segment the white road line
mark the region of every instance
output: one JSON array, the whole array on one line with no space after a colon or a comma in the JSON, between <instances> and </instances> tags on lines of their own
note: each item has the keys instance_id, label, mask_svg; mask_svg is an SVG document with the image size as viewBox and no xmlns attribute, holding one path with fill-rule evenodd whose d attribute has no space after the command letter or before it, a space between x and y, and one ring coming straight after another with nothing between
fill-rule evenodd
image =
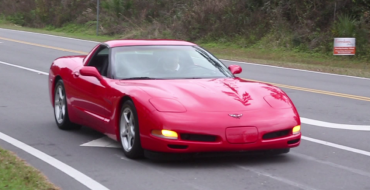
<instances>
[{"instance_id":1,"label":"white road line","mask_svg":"<svg viewBox=\"0 0 370 190\"><path fill-rule=\"evenodd\" d=\"M312 125L321 127L339 129L349 130L364 131L370 131L370 125L356 125L340 124L325 122L301 117L301 123L308 124L308 125Z\"/></svg>"},{"instance_id":2,"label":"white road line","mask_svg":"<svg viewBox=\"0 0 370 190\"><path fill-rule=\"evenodd\" d=\"M316 139L304 136L300 137L305 140L320 144L327 146L336 148L344 150L355 153L363 155L368 156L370 157L370 152L358 149L352 148L350 147L337 144L326 141Z\"/></svg>"},{"instance_id":3,"label":"white road line","mask_svg":"<svg viewBox=\"0 0 370 190\"><path fill-rule=\"evenodd\" d=\"M358 77L354 76L344 75L329 73L314 71L300 69L296 69L292 68L283 67L268 65L253 63L252 63L237 61L223 59L219 59L222 61L224 61L238 63L250 65L260 66L267 67L276 68L280 69L291 70L303 72L306 72L318 74L332 75L333 76L346 77L350 78L361 79L370 80L370 78Z\"/></svg>"},{"instance_id":4,"label":"white road line","mask_svg":"<svg viewBox=\"0 0 370 190\"><path fill-rule=\"evenodd\" d=\"M106 136L104 136L104 137L96 139L80 145L81 146L97 147L114 148L120 148L120 146L118 142Z\"/></svg>"},{"instance_id":5,"label":"white road line","mask_svg":"<svg viewBox=\"0 0 370 190\"><path fill-rule=\"evenodd\" d=\"M1 64L14 67L29 71L34 72L39 74L48 75L49 75L48 73L40 71L33 69L32 69L25 67L20 66L8 63L0 61L0 65Z\"/></svg>"},{"instance_id":6,"label":"white road line","mask_svg":"<svg viewBox=\"0 0 370 190\"><path fill-rule=\"evenodd\" d=\"M370 80L369 78L359 77L344 75L329 73L314 71L305 70L299 69L289 68L276 66L260 64L243 62L239 61L228 60L224 59L220 59L220 60L232 62L245 64L252 65L267 67L276 68L281 69L298 71L303 72L307 72L319 74L330 75L342 77L346 77L350 78L361 79ZM97 41L84 40L75 38L65 37L54 35L40 33L32 32L17 30L8 29L0 28L0 30L7 30L17 32L34 34L39 35L50 36L48 37L62 38L72 40L88 42L93 43L101 43Z\"/></svg>"},{"instance_id":7,"label":"white road line","mask_svg":"<svg viewBox=\"0 0 370 190\"><path fill-rule=\"evenodd\" d=\"M284 183L295 187L300 189L309 190L315 190L315 188L308 186L304 184L302 184L292 181L288 179L273 175L259 170L257 170L251 167L249 167L238 165L234 165L237 167L244 170L253 172L259 175L262 175L273 179Z\"/></svg>"},{"instance_id":8,"label":"white road line","mask_svg":"<svg viewBox=\"0 0 370 190\"><path fill-rule=\"evenodd\" d=\"M9 136L4 134L0 132L0 139L4 140L4 141L9 143L16 147L21 149L26 152L34 156L47 163L63 172L81 183L90 189L95 190L110 190L104 186L96 181L75 169L66 164L30 146Z\"/></svg>"}]
</instances>

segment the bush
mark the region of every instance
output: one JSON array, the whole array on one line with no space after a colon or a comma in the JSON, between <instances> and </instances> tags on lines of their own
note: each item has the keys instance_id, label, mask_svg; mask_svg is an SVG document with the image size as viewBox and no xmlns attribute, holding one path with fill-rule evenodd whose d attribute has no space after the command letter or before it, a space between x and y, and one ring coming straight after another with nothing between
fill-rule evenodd
<instances>
[{"instance_id":1,"label":"bush","mask_svg":"<svg viewBox=\"0 0 370 190\"><path fill-rule=\"evenodd\" d=\"M339 0L333 1L311 0L289 0L283 1L275 0L148 0L101 0L100 21L100 33L107 35L120 35L125 38L174 38L195 41L214 42L234 45L239 47L282 48L296 51L311 52L331 53L333 37L349 36L356 37L358 44L358 51L360 56L369 56L365 50L368 46L370 1L364 0ZM23 26L42 27L80 26L88 29L96 20L96 0L0 0L0 9L7 20Z\"/></svg>"}]
</instances>

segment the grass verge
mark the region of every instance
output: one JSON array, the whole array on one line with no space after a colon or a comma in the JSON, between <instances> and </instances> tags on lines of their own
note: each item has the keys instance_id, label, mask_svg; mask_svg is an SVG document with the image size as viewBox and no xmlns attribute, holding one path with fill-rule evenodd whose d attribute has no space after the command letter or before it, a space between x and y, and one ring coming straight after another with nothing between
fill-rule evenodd
<instances>
[{"instance_id":1,"label":"grass verge","mask_svg":"<svg viewBox=\"0 0 370 190\"><path fill-rule=\"evenodd\" d=\"M337 74L354 76L361 77L370 78L370 63L365 61L357 60L350 57L344 57L340 56L336 57L332 57L323 55L318 55L306 53L300 53L292 52L281 50L264 50L248 48L244 49L240 48L235 48L226 46L211 44L200 44L205 48L220 58L223 59L238 61L261 64L266 65L278 66L288 68L300 69L321 72Z\"/></svg>"},{"instance_id":2,"label":"grass verge","mask_svg":"<svg viewBox=\"0 0 370 190\"><path fill-rule=\"evenodd\" d=\"M0 149L0 189L19 189L25 190L29 189L46 190L58 190L59 188L55 186L47 180L48 179L37 170L30 166L22 160L12 153L1 148Z\"/></svg>"},{"instance_id":3,"label":"grass verge","mask_svg":"<svg viewBox=\"0 0 370 190\"><path fill-rule=\"evenodd\" d=\"M278 66L282 67L300 69L314 71L330 73L362 77L370 78L370 63L367 61L361 60L348 56L337 56L314 53L305 53L279 49L251 48L240 48L232 45L228 45L217 43L211 43L195 42L197 43L211 52L218 57L222 59L255 63L260 64ZM96 36L95 31L93 26L79 26L71 24L61 28L52 28L48 27L41 29L23 27L12 24L4 20L0 19L0 27L3 28L41 33L88 40L98 41L100 42L113 39L122 38L118 35L114 36Z\"/></svg>"}]
</instances>

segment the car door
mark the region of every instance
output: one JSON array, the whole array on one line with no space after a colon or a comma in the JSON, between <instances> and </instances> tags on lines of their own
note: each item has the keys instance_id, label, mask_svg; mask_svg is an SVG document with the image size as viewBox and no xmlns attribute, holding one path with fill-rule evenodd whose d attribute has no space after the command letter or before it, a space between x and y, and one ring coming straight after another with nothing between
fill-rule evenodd
<instances>
[{"instance_id":1,"label":"car door","mask_svg":"<svg viewBox=\"0 0 370 190\"><path fill-rule=\"evenodd\" d=\"M84 76L80 74L79 69L72 72L72 78L70 86L71 88L70 93L73 98L71 101L71 104L75 111L77 116L83 125L94 128L99 131L103 132L105 131L105 127L109 121L111 112L111 105L110 101L106 97L108 88L101 83L96 77L90 76ZM108 75L109 57L109 48L103 45L101 45L96 51L86 65L96 67L99 72L102 76L105 81Z\"/></svg>"}]
</instances>

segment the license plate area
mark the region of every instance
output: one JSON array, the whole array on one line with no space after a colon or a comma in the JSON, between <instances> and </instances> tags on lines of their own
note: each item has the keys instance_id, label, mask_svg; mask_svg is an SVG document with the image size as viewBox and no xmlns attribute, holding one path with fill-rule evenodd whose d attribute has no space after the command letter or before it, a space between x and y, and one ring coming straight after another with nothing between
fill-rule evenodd
<instances>
[{"instance_id":1,"label":"license plate area","mask_svg":"<svg viewBox=\"0 0 370 190\"><path fill-rule=\"evenodd\" d=\"M229 143L234 144L240 144L253 143L257 141L258 139L258 131L256 127L228 127L230 128L226 128L226 138Z\"/></svg>"}]
</instances>

